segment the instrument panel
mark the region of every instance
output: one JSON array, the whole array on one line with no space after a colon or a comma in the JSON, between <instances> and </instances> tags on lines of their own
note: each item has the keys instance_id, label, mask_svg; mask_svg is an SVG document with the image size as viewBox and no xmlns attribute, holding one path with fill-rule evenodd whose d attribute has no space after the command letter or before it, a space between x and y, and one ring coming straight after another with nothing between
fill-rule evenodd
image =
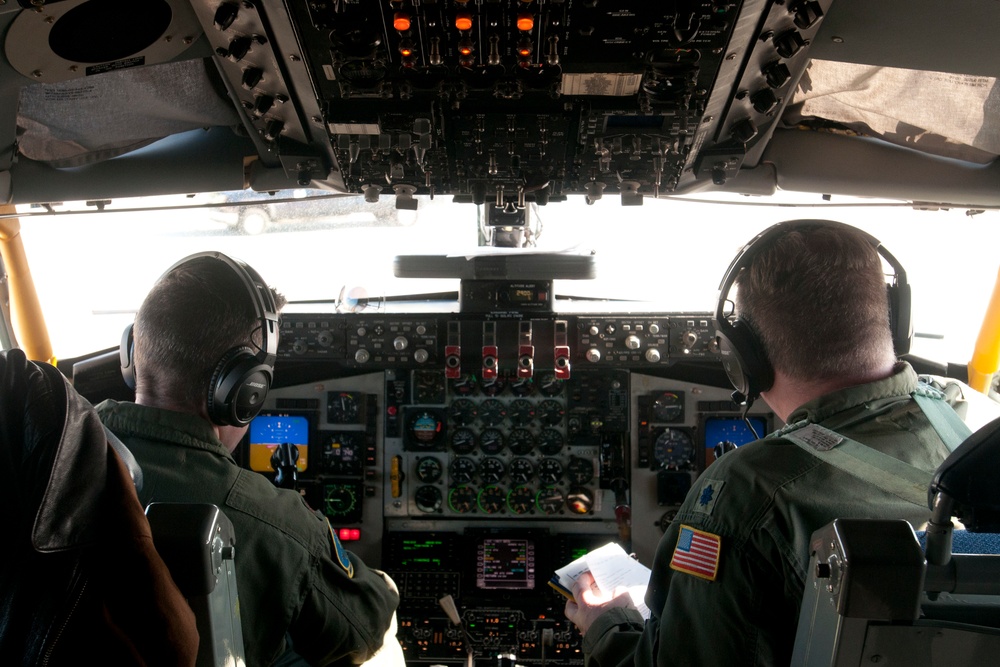
<instances>
[{"instance_id":1,"label":"instrument panel","mask_svg":"<svg viewBox=\"0 0 1000 667\"><path fill-rule=\"evenodd\" d=\"M282 446L295 445L295 454L285 456L285 474L311 505L326 513L347 548L390 574L401 588L400 639L410 664L464 664L470 650L479 660L513 654L519 664L580 664L580 636L563 615L564 599L547 584L553 570L592 549L615 540L649 565L660 536L699 473L718 456L756 437L731 401L708 313L569 314L507 311L496 313L344 314L288 313L282 319L276 382L237 453L245 466L276 477L271 455ZM756 407L749 418L759 437L775 428L773 415ZM462 624L454 625L437 602L447 594L454 598Z\"/></svg>"}]
</instances>

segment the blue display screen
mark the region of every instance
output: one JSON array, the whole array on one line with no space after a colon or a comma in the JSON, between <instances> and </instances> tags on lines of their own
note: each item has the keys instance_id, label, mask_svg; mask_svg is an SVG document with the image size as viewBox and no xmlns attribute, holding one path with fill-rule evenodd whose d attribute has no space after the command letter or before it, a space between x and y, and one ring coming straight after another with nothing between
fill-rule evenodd
<instances>
[{"instance_id":1,"label":"blue display screen","mask_svg":"<svg viewBox=\"0 0 1000 667\"><path fill-rule=\"evenodd\" d=\"M705 448L711 450L722 443L728 442L737 447L758 439L748 427L744 420L739 417L708 417L704 424ZM764 417L756 416L748 417L759 437L764 437L767 433L767 422Z\"/></svg>"}]
</instances>

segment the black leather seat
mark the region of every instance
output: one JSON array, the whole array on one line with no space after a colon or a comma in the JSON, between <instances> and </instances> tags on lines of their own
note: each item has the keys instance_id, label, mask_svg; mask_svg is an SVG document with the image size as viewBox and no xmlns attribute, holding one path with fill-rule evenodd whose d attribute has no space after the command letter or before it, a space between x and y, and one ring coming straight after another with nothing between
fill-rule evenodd
<instances>
[{"instance_id":1,"label":"black leather seat","mask_svg":"<svg viewBox=\"0 0 1000 667\"><path fill-rule=\"evenodd\" d=\"M813 534L810 570L801 609L792 664L824 667L861 664L976 666L996 663L1000 650L1000 521L1000 418L973 433L940 465L928 489L930 518L925 534L918 537L910 523L900 520L839 519ZM955 533L952 518L958 518L966 530Z\"/></svg>"},{"instance_id":2,"label":"black leather seat","mask_svg":"<svg viewBox=\"0 0 1000 667\"><path fill-rule=\"evenodd\" d=\"M194 615L153 546L151 531L135 492L134 482L90 404L76 393L58 370L49 364L30 362L19 349L0 352L0 512L7 533L0 554L0 665L79 664L89 657L104 665L194 665L198 644Z\"/></svg>"}]
</instances>

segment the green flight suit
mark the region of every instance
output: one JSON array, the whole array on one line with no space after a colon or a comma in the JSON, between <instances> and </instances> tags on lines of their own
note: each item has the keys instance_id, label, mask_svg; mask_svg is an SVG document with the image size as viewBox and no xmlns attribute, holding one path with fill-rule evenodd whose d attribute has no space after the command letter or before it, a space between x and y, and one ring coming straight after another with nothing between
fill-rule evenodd
<instances>
[{"instance_id":1,"label":"green flight suit","mask_svg":"<svg viewBox=\"0 0 1000 667\"><path fill-rule=\"evenodd\" d=\"M143 506L151 502L201 502L217 504L234 525L236 541L235 562L245 653L248 666L268 665L284 651L287 632L297 653L313 664L351 664L365 660L378 649L400 600L380 573L340 546L323 515L308 508L298 492L276 488L268 478L240 467L206 421L192 415L108 400L96 406L101 419L129 448L142 468L144 483L139 496Z\"/></svg>"},{"instance_id":2,"label":"green flight suit","mask_svg":"<svg viewBox=\"0 0 1000 667\"><path fill-rule=\"evenodd\" d=\"M813 532L838 517L906 519L918 529L930 518L928 506L908 503L823 461L789 441L774 437L753 442L722 456L707 469L695 483L657 548L645 601L652 615L645 625L636 610L611 609L596 619L583 639L586 667L617 665L698 666L789 665L809 559L809 542ZM900 362L890 378L837 391L803 405L789 417L789 423L808 420L931 473L950 453L910 395L918 385L917 375L909 365ZM693 566L684 560L686 540L678 547L682 524L702 533L703 544L719 540L715 580L708 573L690 574ZM955 389L948 389L949 402L954 402Z\"/></svg>"}]
</instances>

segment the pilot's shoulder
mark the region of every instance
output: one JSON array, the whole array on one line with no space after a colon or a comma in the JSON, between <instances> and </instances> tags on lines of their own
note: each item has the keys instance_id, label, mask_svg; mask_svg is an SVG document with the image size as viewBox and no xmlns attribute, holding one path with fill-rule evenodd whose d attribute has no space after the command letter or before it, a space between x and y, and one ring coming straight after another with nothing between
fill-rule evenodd
<instances>
[{"instance_id":1,"label":"pilot's shoulder","mask_svg":"<svg viewBox=\"0 0 1000 667\"><path fill-rule=\"evenodd\" d=\"M246 470L241 470L226 499L226 505L258 524L263 524L294 539L309 551L325 548L328 540L328 528L326 522L320 514L310 509L301 495L295 491L276 487L265 476Z\"/></svg>"}]
</instances>

